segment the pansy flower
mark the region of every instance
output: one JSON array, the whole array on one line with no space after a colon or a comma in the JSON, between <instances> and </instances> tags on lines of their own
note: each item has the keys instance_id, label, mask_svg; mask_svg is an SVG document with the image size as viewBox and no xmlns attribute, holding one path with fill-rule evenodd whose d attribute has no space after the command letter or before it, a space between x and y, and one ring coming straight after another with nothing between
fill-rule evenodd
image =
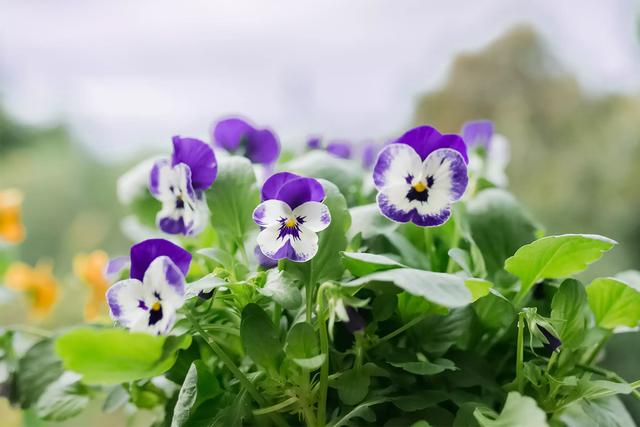
<instances>
[{"instance_id":1,"label":"pansy flower","mask_svg":"<svg viewBox=\"0 0 640 427\"><path fill-rule=\"evenodd\" d=\"M166 233L173 234L195 235L205 227L208 221L209 212L205 197L204 191L211 187L217 176L217 162L212 147L197 139L173 136L173 153L171 159L163 159L156 162L151 171L149 181L149 189L152 195L162 203L162 208L158 213L156 219L159 228Z\"/></svg>"},{"instance_id":2,"label":"pansy flower","mask_svg":"<svg viewBox=\"0 0 640 427\"><path fill-rule=\"evenodd\" d=\"M0 192L0 246L4 243L9 244L15 244L24 240L25 232L21 219L21 209L23 197L22 193L16 189L9 189Z\"/></svg>"},{"instance_id":3,"label":"pansy flower","mask_svg":"<svg viewBox=\"0 0 640 427\"><path fill-rule=\"evenodd\" d=\"M327 146L325 150L334 156L340 158L347 159L351 158L352 154L352 147L350 142L342 140L337 140L330 142Z\"/></svg>"},{"instance_id":4,"label":"pansy flower","mask_svg":"<svg viewBox=\"0 0 640 427\"><path fill-rule=\"evenodd\" d=\"M494 124L489 120L476 120L467 122L463 126L461 132L463 139L471 151L469 163L469 171L482 175L497 186L504 187L507 185L508 181L505 171L509 161L510 155L509 144L507 140L501 135L494 133Z\"/></svg>"},{"instance_id":5,"label":"pansy flower","mask_svg":"<svg viewBox=\"0 0 640 427\"><path fill-rule=\"evenodd\" d=\"M457 135L442 135L435 128L428 126L420 126L407 132L394 143L385 147L379 154L373 172L374 183L378 191L377 202L382 214L396 222L412 222L420 226L437 226L447 221L451 214L450 207L452 203L460 199L464 193L468 183L467 168L466 164L468 160L466 146L461 137Z\"/></svg>"},{"instance_id":6,"label":"pansy flower","mask_svg":"<svg viewBox=\"0 0 640 427\"><path fill-rule=\"evenodd\" d=\"M88 321L92 321L98 318L101 312L106 305L105 294L109 285L106 274L107 268L109 264L109 256L103 251L98 250L87 254L79 254L74 257L73 262L73 269L74 273L90 290L90 296L84 308L84 318Z\"/></svg>"},{"instance_id":7,"label":"pansy flower","mask_svg":"<svg viewBox=\"0 0 640 427\"><path fill-rule=\"evenodd\" d=\"M280 151L280 145L276 135L269 129L258 129L244 119L234 117L222 120L216 123L213 130L213 140L215 145L225 149L228 152L242 155L250 159L252 163L268 165L274 163L278 158Z\"/></svg>"},{"instance_id":8,"label":"pansy flower","mask_svg":"<svg viewBox=\"0 0 640 427\"><path fill-rule=\"evenodd\" d=\"M130 278L118 282L108 289L106 296L110 311L111 318L121 325L134 331L142 331L154 334L167 334L175 322L177 310L183 305L185 297L185 278L191 262L191 254L178 246L164 239L151 239L132 246L130 253L131 266L130 271Z\"/></svg>"},{"instance_id":9,"label":"pansy flower","mask_svg":"<svg viewBox=\"0 0 640 427\"><path fill-rule=\"evenodd\" d=\"M325 197L325 191L318 180L286 172L281 172L273 175L266 180L262 188L262 203L253 211L253 219L262 229L258 236L257 241L261 251L267 257L275 260L286 258L296 262L304 262L314 257L318 249L318 237L316 233L325 229L329 226L331 219L328 207L322 203Z\"/></svg>"},{"instance_id":10,"label":"pansy flower","mask_svg":"<svg viewBox=\"0 0 640 427\"><path fill-rule=\"evenodd\" d=\"M34 268L22 262L14 262L8 268L5 274L4 281L7 288L24 293L29 303L29 316L36 319L41 319L45 317L50 313L58 298L58 291L59 285L52 273L53 268L50 262L39 261Z\"/></svg>"}]
</instances>

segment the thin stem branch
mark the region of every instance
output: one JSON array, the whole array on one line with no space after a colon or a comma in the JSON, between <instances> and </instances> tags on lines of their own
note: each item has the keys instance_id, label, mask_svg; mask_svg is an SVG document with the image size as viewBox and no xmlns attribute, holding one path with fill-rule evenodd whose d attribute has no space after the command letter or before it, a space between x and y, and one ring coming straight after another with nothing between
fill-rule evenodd
<instances>
[{"instance_id":1,"label":"thin stem branch","mask_svg":"<svg viewBox=\"0 0 640 427\"><path fill-rule=\"evenodd\" d=\"M326 418L326 405L328 389L329 359L329 346L324 299L324 292L328 285L327 283L320 286L317 295L317 300L318 310L317 315L320 343L321 354L325 354L325 360L321 366L320 373L318 398L317 419L317 427L324 427Z\"/></svg>"},{"instance_id":2,"label":"thin stem branch","mask_svg":"<svg viewBox=\"0 0 640 427\"><path fill-rule=\"evenodd\" d=\"M399 328L384 336L372 344L369 348L372 348L380 344L390 340L395 337L399 335L421 322L429 315L423 314L413 319L405 324Z\"/></svg>"},{"instance_id":3,"label":"thin stem branch","mask_svg":"<svg viewBox=\"0 0 640 427\"><path fill-rule=\"evenodd\" d=\"M524 388L524 377L523 373L524 359L524 312L520 312L518 317L518 321L517 328L518 326L517 345L516 374L516 379L518 390L522 395Z\"/></svg>"}]
</instances>

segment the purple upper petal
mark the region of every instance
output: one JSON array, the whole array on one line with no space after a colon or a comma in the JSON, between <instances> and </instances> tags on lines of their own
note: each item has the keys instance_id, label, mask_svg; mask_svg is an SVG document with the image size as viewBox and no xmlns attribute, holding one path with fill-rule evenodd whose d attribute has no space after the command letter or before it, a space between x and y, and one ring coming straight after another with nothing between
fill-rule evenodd
<instances>
[{"instance_id":1,"label":"purple upper petal","mask_svg":"<svg viewBox=\"0 0 640 427\"><path fill-rule=\"evenodd\" d=\"M280 200L288 204L291 210L306 202L311 201L322 201L325 197L325 192L320 182L313 178L302 177L293 173L285 172L280 172L273 175L265 181L262 190L262 201L273 199Z\"/></svg>"},{"instance_id":2,"label":"purple upper petal","mask_svg":"<svg viewBox=\"0 0 640 427\"><path fill-rule=\"evenodd\" d=\"M477 120L475 121L471 121L464 123L461 133L465 143L469 146L483 145L487 150L494 133L494 126L492 121L488 120Z\"/></svg>"},{"instance_id":3,"label":"purple upper petal","mask_svg":"<svg viewBox=\"0 0 640 427\"><path fill-rule=\"evenodd\" d=\"M434 128L430 126L420 126L410 130L400 137L396 142L406 144L412 147L420 156L423 161L427 156L434 151L441 148L450 148L459 152L463 157L466 163L468 162L467 148L463 139L457 135L442 135Z\"/></svg>"},{"instance_id":4,"label":"purple upper petal","mask_svg":"<svg viewBox=\"0 0 640 427\"><path fill-rule=\"evenodd\" d=\"M326 149L329 153L334 155L334 156L346 159L350 158L352 153L351 144L346 141L333 141L328 144Z\"/></svg>"},{"instance_id":5,"label":"purple upper petal","mask_svg":"<svg viewBox=\"0 0 640 427\"><path fill-rule=\"evenodd\" d=\"M131 265L130 277L142 281L145 273L151 262L160 256L168 256L182 272L186 276L189 269L192 256L189 252L174 244L164 239L148 239L131 247L130 253Z\"/></svg>"},{"instance_id":6,"label":"purple upper petal","mask_svg":"<svg viewBox=\"0 0 640 427\"><path fill-rule=\"evenodd\" d=\"M172 158L172 166L182 163L186 164L191 169L191 181L194 190L207 190L213 183L217 175L217 161L213 149L207 144L197 139L191 138L182 138L178 136L173 136L173 143L174 150Z\"/></svg>"},{"instance_id":7,"label":"purple upper petal","mask_svg":"<svg viewBox=\"0 0 640 427\"><path fill-rule=\"evenodd\" d=\"M255 129L251 125L244 120L239 118L229 118L218 122L215 126L213 131L214 143L228 151L232 152L239 148L243 138L245 138Z\"/></svg>"},{"instance_id":8,"label":"purple upper petal","mask_svg":"<svg viewBox=\"0 0 640 427\"><path fill-rule=\"evenodd\" d=\"M280 145L275 133L268 129L257 129L247 121L240 118L231 118L219 121L216 125L213 132L213 137L216 144L231 152L244 148L244 155L254 163L269 164L276 161L280 152Z\"/></svg>"},{"instance_id":9,"label":"purple upper petal","mask_svg":"<svg viewBox=\"0 0 640 427\"><path fill-rule=\"evenodd\" d=\"M246 144L246 157L250 159L253 163L270 164L276 161L280 152L280 146L276 136L271 130L265 129L260 130L254 130L249 135Z\"/></svg>"}]
</instances>

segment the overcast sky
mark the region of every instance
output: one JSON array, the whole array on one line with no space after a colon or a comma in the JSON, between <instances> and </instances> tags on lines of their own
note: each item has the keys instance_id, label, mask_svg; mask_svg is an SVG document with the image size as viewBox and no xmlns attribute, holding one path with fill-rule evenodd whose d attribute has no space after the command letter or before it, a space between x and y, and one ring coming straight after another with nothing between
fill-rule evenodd
<instances>
[{"instance_id":1,"label":"overcast sky","mask_svg":"<svg viewBox=\"0 0 640 427\"><path fill-rule=\"evenodd\" d=\"M108 1L80 0L0 0L0 91L6 108L20 119L34 123L63 120L70 125L76 137L107 158L118 159L133 154L142 147L156 146L166 151L172 134L194 135L207 139L210 122L222 115L239 112L275 129L287 145L300 142L313 133L356 139L396 135L409 123L417 95L440 85L455 53L479 49L517 23L530 23L536 27L566 67L576 73L584 87L596 92L640 92L640 57L637 33L638 0L486 0L466 1L388 0L168 1L116 0Z\"/></svg>"}]
</instances>

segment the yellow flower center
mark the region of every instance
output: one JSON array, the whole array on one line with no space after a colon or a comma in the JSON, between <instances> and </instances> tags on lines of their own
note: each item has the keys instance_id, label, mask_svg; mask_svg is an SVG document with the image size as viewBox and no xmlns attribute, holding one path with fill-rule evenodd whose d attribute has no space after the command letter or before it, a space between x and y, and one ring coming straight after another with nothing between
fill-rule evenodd
<instances>
[{"instance_id":1,"label":"yellow flower center","mask_svg":"<svg viewBox=\"0 0 640 427\"><path fill-rule=\"evenodd\" d=\"M419 193L423 192L428 188L426 184L422 181L418 181L417 183L413 185L413 188Z\"/></svg>"},{"instance_id":2,"label":"yellow flower center","mask_svg":"<svg viewBox=\"0 0 640 427\"><path fill-rule=\"evenodd\" d=\"M161 305L159 301L157 301L152 305L151 310L154 311L159 311L161 309Z\"/></svg>"},{"instance_id":3,"label":"yellow flower center","mask_svg":"<svg viewBox=\"0 0 640 427\"><path fill-rule=\"evenodd\" d=\"M296 221L294 218L290 218L286 220L285 225L288 228L294 228L296 225Z\"/></svg>"}]
</instances>

